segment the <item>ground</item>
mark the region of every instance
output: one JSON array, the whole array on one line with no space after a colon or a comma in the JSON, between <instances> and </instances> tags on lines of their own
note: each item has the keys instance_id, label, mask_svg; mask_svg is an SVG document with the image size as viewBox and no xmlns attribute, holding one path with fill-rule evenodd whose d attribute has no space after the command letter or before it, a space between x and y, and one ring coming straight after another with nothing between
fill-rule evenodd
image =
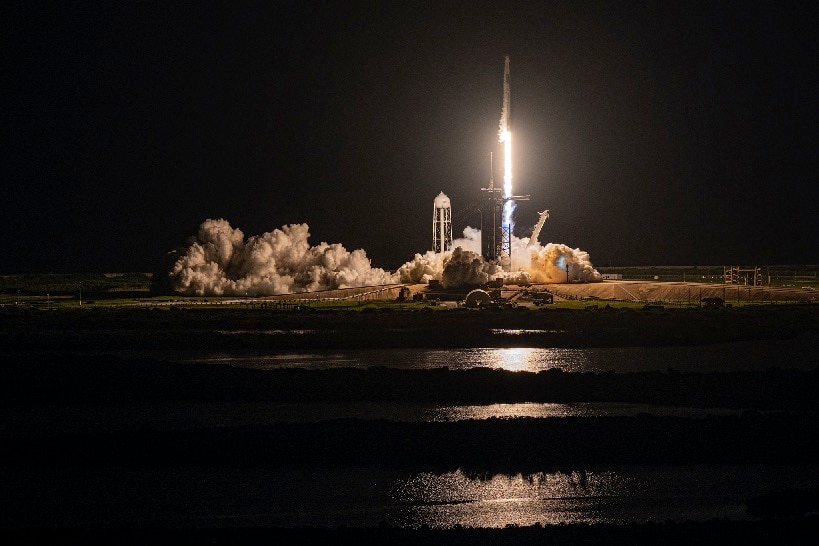
<instances>
[{"instance_id":1,"label":"ground","mask_svg":"<svg viewBox=\"0 0 819 546\"><path fill-rule=\"evenodd\" d=\"M720 283L623 280L607 280L592 283L535 284L528 286L506 285L501 291L502 298L513 300L520 304L526 304L530 299L526 293L547 291L555 295L555 302L567 300L596 300L626 302L696 305L704 298L715 297L721 298L727 304L766 303L780 302L785 303L819 302L819 292L811 288L732 285ZM380 289L375 293L371 287L320 292L322 293L277 296L276 299L315 297L324 299L360 297L365 299L371 294L375 300L398 292L398 287ZM406 285L412 294L430 295L427 284ZM464 293L456 299L463 299Z\"/></svg>"}]
</instances>

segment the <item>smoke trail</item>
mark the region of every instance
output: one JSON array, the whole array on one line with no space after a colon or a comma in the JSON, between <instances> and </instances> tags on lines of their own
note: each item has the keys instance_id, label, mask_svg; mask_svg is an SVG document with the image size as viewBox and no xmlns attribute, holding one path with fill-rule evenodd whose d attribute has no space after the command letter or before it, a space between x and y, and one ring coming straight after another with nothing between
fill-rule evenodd
<instances>
[{"instance_id":1,"label":"smoke trail","mask_svg":"<svg viewBox=\"0 0 819 546\"><path fill-rule=\"evenodd\" d=\"M499 126L499 138L502 143L503 141L503 135L508 131L510 108L510 60L509 55L505 55L504 61L503 99L501 116Z\"/></svg>"},{"instance_id":2,"label":"smoke trail","mask_svg":"<svg viewBox=\"0 0 819 546\"><path fill-rule=\"evenodd\" d=\"M243 231L233 228L225 219L208 219L200 225L197 234L190 243L185 254L176 260L169 275L173 289L178 293L186 295L267 295L317 291L322 290L398 283L398 275L373 267L364 250L347 251L342 245L323 242L316 246L309 245L309 228L307 224L291 224L264 234L245 239Z\"/></svg>"}]
</instances>

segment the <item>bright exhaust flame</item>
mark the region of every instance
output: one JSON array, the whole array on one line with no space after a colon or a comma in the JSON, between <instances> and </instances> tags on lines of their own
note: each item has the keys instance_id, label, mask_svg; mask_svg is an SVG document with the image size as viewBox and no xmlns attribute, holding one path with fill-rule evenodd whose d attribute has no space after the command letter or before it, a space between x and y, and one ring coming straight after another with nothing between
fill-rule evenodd
<instances>
[{"instance_id":1,"label":"bright exhaust flame","mask_svg":"<svg viewBox=\"0 0 819 546\"><path fill-rule=\"evenodd\" d=\"M507 128L501 131L499 139L504 145L504 191L503 195L507 198L512 196L512 165L511 142L511 134ZM506 200L504 204L504 218L503 222L511 232L512 222L512 214L514 206L513 200Z\"/></svg>"},{"instance_id":2,"label":"bright exhaust flame","mask_svg":"<svg viewBox=\"0 0 819 546\"><path fill-rule=\"evenodd\" d=\"M506 199L504 203L503 212L503 224L504 228L510 235L512 232L512 214L514 207L513 201L509 198L513 195L512 190L512 168L511 135L509 128L510 106L510 60L509 55L505 55L504 63L503 99L501 116L499 130L499 140L504 146L504 182L503 195Z\"/></svg>"}]
</instances>

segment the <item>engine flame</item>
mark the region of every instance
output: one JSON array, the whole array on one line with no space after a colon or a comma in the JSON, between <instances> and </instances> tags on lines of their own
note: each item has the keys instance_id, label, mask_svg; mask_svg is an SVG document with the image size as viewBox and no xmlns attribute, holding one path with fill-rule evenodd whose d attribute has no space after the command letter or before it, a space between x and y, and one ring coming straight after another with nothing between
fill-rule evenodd
<instances>
[{"instance_id":1,"label":"engine flame","mask_svg":"<svg viewBox=\"0 0 819 546\"><path fill-rule=\"evenodd\" d=\"M500 133L499 139L504 145L504 184L503 193L504 197L508 197L512 196L512 172L511 133L506 129ZM507 200L504 204L504 223L511 232L512 221L513 201Z\"/></svg>"},{"instance_id":2,"label":"engine flame","mask_svg":"<svg viewBox=\"0 0 819 546\"><path fill-rule=\"evenodd\" d=\"M512 190L512 168L511 135L509 128L510 106L510 60L509 55L505 55L504 62L503 99L501 117L499 125L499 140L504 146L504 182L503 195L506 199L504 203L503 212L503 225L505 230L511 235L513 227L512 224L512 214L514 207L513 201L509 198L513 195Z\"/></svg>"}]
</instances>

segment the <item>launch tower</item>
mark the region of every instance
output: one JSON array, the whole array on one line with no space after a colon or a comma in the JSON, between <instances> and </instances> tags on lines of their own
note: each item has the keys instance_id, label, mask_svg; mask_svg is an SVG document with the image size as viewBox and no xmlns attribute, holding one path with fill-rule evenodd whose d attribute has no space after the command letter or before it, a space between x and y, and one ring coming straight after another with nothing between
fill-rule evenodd
<instances>
[{"instance_id":1,"label":"launch tower","mask_svg":"<svg viewBox=\"0 0 819 546\"><path fill-rule=\"evenodd\" d=\"M481 252L485 260L497 262L503 255L504 248L503 206L503 188L494 186L492 154L490 152L490 178L488 187L481 189L483 196L480 209L481 233Z\"/></svg>"},{"instance_id":2,"label":"launch tower","mask_svg":"<svg viewBox=\"0 0 819 546\"><path fill-rule=\"evenodd\" d=\"M490 178L489 186L481 189L483 196L481 207L481 251L485 260L499 263L507 272L511 268L511 249L512 225L511 218L506 221L505 205L510 201L529 200L530 195L514 195L504 196L502 188L494 186L493 180Z\"/></svg>"}]
</instances>

